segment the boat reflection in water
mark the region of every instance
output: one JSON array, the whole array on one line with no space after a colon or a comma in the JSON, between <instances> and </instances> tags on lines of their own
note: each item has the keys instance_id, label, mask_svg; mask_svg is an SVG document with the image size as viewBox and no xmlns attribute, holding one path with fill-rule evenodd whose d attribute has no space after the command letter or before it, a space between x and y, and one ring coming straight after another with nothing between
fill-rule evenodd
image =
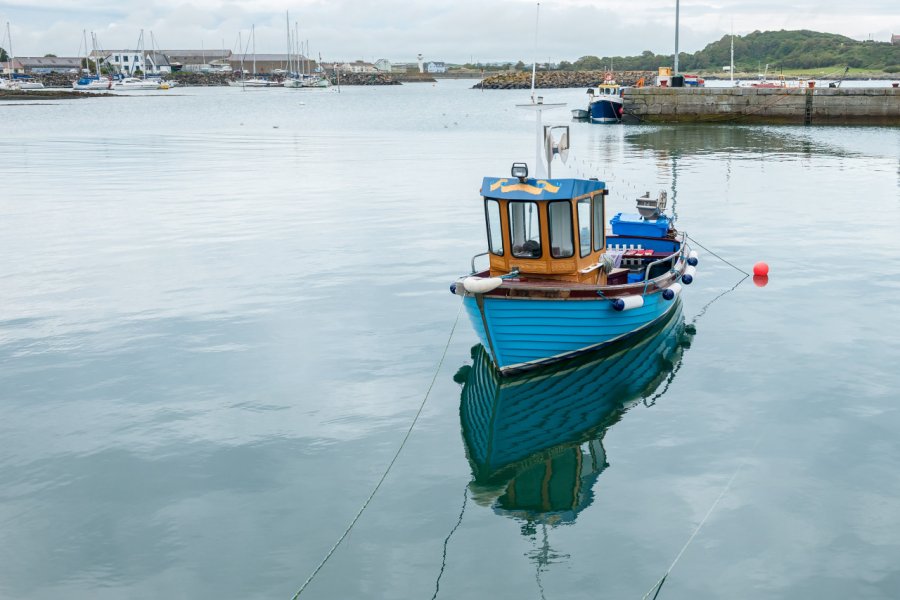
<instances>
[{"instance_id":1,"label":"boat reflection in water","mask_svg":"<svg viewBox=\"0 0 900 600\"><path fill-rule=\"evenodd\" d=\"M460 414L467 455L472 471L471 495L478 504L492 507L495 512L523 521L523 534L533 535L536 524L553 525L574 521L579 512L592 503L594 482L608 465L602 441L607 429L620 420L629 408L642 400L650 402L662 383L673 376L694 332L693 325L685 325L680 301L671 315L645 332L608 348L570 361L513 376L500 377L482 346L473 348L474 363L459 370L456 381L464 384L461 396Z\"/></svg>"}]
</instances>

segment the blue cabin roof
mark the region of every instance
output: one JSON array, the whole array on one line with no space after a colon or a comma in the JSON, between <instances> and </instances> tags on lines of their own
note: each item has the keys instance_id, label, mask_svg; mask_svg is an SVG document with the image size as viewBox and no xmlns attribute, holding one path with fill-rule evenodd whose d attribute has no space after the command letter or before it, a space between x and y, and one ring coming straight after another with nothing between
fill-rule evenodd
<instances>
[{"instance_id":1,"label":"blue cabin roof","mask_svg":"<svg viewBox=\"0 0 900 600\"><path fill-rule=\"evenodd\" d=\"M605 182L593 180L577 179L538 179L530 178L522 182L512 177L501 178L485 177L482 186L481 194L486 197L509 200L531 200L544 201L569 199L582 196L605 189Z\"/></svg>"}]
</instances>

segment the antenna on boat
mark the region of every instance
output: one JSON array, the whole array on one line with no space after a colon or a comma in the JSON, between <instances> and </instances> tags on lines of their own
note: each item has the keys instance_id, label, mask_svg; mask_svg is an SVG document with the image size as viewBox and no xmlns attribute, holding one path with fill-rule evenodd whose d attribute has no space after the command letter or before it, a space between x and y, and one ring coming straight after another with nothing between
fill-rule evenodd
<instances>
[{"instance_id":1,"label":"antenna on boat","mask_svg":"<svg viewBox=\"0 0 900 600\"><path fill-rule=\"evenodd\" d=\"M535 50L532 68L531 104L520 104L515 106L528 110L534 110L536 114L536 143L535 166L535 178L541 178L548 177L543 158L545 142L545 131L542 122L542 111L557 108L564 107L566 103L545 104L542 96L535 97L535 85L537 54L537 30L540 3L538 1L537 8L535 35Z\"/></svg>"},{"instance_id":2,"label":"antenna on boat","mask_svg":"<svg viewBox=\"0 0 900 600\"><path fill-rule=\"evenodd\" d=\"M540 3L538 1L536 11L536 19L534 43L534 48L531 85L531 100L533 105L535 102L535 93L536 71L537 54L538 44L539 15L540 7Z\"/></svg>"}]
</instances>

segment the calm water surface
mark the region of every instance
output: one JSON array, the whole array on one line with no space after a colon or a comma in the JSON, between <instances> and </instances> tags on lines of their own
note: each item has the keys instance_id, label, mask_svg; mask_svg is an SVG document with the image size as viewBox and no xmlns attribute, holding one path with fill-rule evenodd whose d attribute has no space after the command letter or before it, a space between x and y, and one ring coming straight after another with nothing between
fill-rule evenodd
<instances>
[{"instance_id":1,"label":"calm water surface","mask_svg":"<svg viewBox=\"0 0 900 600\"><path fill-rule=\"evenodd\" d=\"M0 105L4 129L0 144L0 525L0 598L290 598L352 519L394 453L431 380L460 304L446 287L485 246L479 188L482 175L507 175L511 161L533 160L532 115L512 108L527 92L473 92L468 81L381 88L344 88L342 93L281 90L196 89L38 105ZM697 279L684 296L682 316L651 345L622 350L628 360L581 365L576 374L551 373L552 392L529 380L520 388L538 401L513 406L529 417L556 401L535 438L515 438L527 458L485 482L472 432L486 423L460 403L474 393L525 398L476 375L475 334L461 319L420 422L383 487L349 537L302 595L309 598L641 598L663 574L734 475L733 482L665 583L659 598L895 598L900 584L899 316L895 306L900 291L900 132L885 128L591 126L574 122L569 165L554 165L554 175L600 176L611 188L609 212L631 211L636 195L668 189L682 229L744 270L763 259L773 268L767 288L756 287L742 275L704 252ZM583 90L544 91L545 99L582 106ZM556 417L597 406L582 427Z\"/></svg>"}]
</instances>

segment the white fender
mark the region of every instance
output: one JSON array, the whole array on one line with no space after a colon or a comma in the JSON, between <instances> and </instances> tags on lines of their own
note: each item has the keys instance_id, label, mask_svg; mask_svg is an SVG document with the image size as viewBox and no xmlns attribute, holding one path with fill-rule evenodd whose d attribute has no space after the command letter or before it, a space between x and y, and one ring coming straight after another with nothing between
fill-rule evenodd
<instances>
[{"instance_id":1,"label":"white fender","mask_svg":"<svg viewBox=\"0 0 900 600\"><path fill-rule=\"evenodd\" d=\"M623 311L641 307L645 303L642 295L632 295L630 296L624 296L614 299L612 303L614 311Z\"/></svg>"},{"instance_id":2,"label":"white fender","mask_svg":"<svg viewBox=\"0 0 900 600\"><path fill-rule=\"evenodd\" d=\"M672 284L662 291L662 295L665 300L672 300L676 298L680 293L682 289L682 285L676 282Z\"/></svg>"},{"instance_id":3,"label":"white fender","mask_svg":"<svg viewBox=\"0 0 900 600\"><path fill-rule=\"evenodd\" d=\"M476 277L468 277L462 281L465 290L474 294L481 294L489 292L499 287L504 282L500 277L490 278L486 278Z\"/></svg>"},{"instance_id":4,"label":"white fender","mask_svg":"<svg viewBox=\"0 0 900 600\"><path fill-rule=\"evenodd\" d=\"M688 258L698 259L699 255L697 251L695 250L691 250L688 255Z\"/></svg>"},{"instance_id":5,"label":"white fender","mask_svg":"<svg viewBox=\"0 0 900 600\"><path fill-rule=\"evenodd\" d=\"M696 276L696 270L697 270L695 266L689 266L684 270L684 275L690 275L691 277L692 278Z\"/></svg>"}]
</instances>

